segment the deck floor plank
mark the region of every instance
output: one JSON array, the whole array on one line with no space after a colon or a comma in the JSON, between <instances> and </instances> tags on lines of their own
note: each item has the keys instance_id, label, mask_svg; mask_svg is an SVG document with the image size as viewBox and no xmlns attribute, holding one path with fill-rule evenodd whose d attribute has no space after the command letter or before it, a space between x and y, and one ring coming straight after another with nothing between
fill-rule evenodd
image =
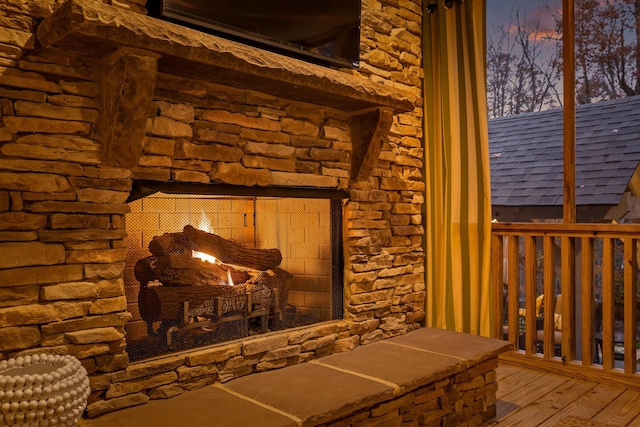
<instances>
[{"instance_id":1,"label":"deck floor plank","mask_svg":"<svg viewBox=\"0 0 640 427\"><path fill-rule=\"evenodd\" d=\"M497 417L486 425L501 427L517 426L524 427L553 426L565 417L577 417L623 427L640 427L640 392L618 387L545 372L540 370L516 366L502 362L497 370L499 388L497 394Z\"/></svg>"},{"instance_id":2,"label":"deck floor plank","mask_svg":"<svg viewBox=\"0 0 640 427\"><path fill-rule=\"evenodd\" d=\"M595 416L625 391L623 389L607 385L599 384L592 388L546 421L546 425L553 425L562 419L570 416L591 419Z\"/></svg>"},{"instance_id":3,"label":"deck floor plank","mask_svg":"<svg viewBox=\"0 0 640 427\"><path fill-rule=\"evenodd\" d=\"M497 371L497 380L500 381L509 376L525 369L525 368L519 366L507 364L501 364L499 369Z\"/></svg>"},{"instance_id":4,"label":"deck floor plank","mask_svg":"<svg viewBox=\"0 0 640 427\"><path fill-rule=\"evenodd\" d=\"M597 385L597 383L571 379L552 390L532 403L526 406L514 413L499 425L506 427L510 426L535 427L543 425L545 421L549 419L561 411Z\"/></svg>"},{"instance_id":5,"label":"deck floor plank","mask_svg":"<svg viewBox=\"0 0 640 427\"><path fill-rule=\"evenodd\" d=\"M636 391L627 390L600 412L592 419L600 422L626 426L632 422L638 414L638 410L640 407L640 393Z\"/></svg>"},{"instance_id":6,"label":"deck floor plank","mask_svg":"<svg viewBox=\"0 0 640 427\"><path fill-rule=\"evenodd\" d=\"M501 378L500 374L498 374L498 383L499 385L496 397L499 401L504 396L509 394L521 388L530 382L535 380L545 374L540 371L529 369L525 369L523 368Z\"/></svg>"},{"instance_id":7,"label":"deck floor plank","mask_svg":"<svg viewBox=\"0 0 640 427\"><path fill-rule=\"evenodd\" d=\"M627 427L640 427L640 415L638 415L634 420L629 423Z\"/></svg>"},{"instance_id":8,"label":"deck floor plank","mask_svg":"<svg viewBox=\"0 0 640 427\"><path fill-rule=\"evenodd\" d=\"M567 377L549 373L545 373L524 384L511 384L517 388L498 398L496 419L500 420L509 415L535 402L553 390L561 386L571 380ZM512 376L505 378L508 379L514 377ZM498 390L500 390L500 382Z\"/></svg>"}]
</instances>

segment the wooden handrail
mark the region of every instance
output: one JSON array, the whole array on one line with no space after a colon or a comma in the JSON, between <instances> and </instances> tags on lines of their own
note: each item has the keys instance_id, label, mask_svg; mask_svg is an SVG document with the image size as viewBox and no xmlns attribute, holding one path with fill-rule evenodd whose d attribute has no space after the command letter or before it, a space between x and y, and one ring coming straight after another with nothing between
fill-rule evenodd
<instances>
[{"instance_id":1,"label":"wooden handrail","mask_svg":"<svg viewBox=\"0 0 640 427\"><path fill-rule=\"evenodd\" d=\"M514 344L515 351L505 356L511 363L520 359L528 366L536 365L536 359L544 369L548 369L548 363L571 364L571 373L584 372L583 378L592 378L598 372L605 382L640 389L640 376L636 359L638 299L637 253L640 239L640 224L492 223L492 279L495 312L493 330L496 337L506 339ZM536 299L544 293L542 323L536 317ZM623 310L619 310L616 320L616 291L624 296ZM562 326L559 332L556 327L554 311L561 312ZM624 362L621 355L616 365L616 351L621 345L624 350ZM554 310L558 294L562 294L561 306ZM561 345L556 342L557 332L561 333ZM615 252L622 245L623 252Z\"/></svg>"},{"instance_id":2,"label":"wooden handrail","mask_svg":"<svg viewBox=\"0 0 640 427\"><path fill-rule=\"evenodd\" d=\"M515 235L519 236L527 234L531 234L536 236L551 235L559 237L565 235L575 237L601 237L623 238L627 236L632 237L640 237L640 225L634 224L623 224L583 223L570 224L556 223L498 223L492 223L492 233L506 236L509 235Z\"/></svg>"}]
</instances>

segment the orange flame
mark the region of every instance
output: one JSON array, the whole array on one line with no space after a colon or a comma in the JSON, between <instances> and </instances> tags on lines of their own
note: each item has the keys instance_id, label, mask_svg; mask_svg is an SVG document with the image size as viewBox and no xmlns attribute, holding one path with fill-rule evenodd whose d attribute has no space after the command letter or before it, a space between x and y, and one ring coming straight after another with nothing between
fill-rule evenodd
<instances>
[{"instance_id":1,"label":"orange flame","mask_svg":"<svg viewBox=\"0 0 640 427\"><path fill-rule=\"evenodd\" d=\"M217 260L215 257L210 255L203 252L199 252L194 250L192 250L192 257L197 258L210 263L215 264Z\"/></svg>"},{"instance_id":2,"label":"orange flame","mask_svg":"<svg viewBox=\"0 0 640 427\"><path fill-rule=\"evenodd\" d=\"M227 270L228 282L229 285L231 286L235 286L235 285L232 279L231 275L230 270Z\"/></svg>"},{"instance_id":3,"label":"orange flame","mask_svg":"<svg viewBox=\"0 0 640 427\"><path fill-rule=\"evenodd\" d=\"M202 231L208 232L209 233L213 232L210 219L206 216L204 211L201 211L201 217L198 224L196 228ZM206 253L193 250L192 253L192 257L197 258L210 263L215 264L217 260L215 257Z\"/></svg>"}]
</instances>

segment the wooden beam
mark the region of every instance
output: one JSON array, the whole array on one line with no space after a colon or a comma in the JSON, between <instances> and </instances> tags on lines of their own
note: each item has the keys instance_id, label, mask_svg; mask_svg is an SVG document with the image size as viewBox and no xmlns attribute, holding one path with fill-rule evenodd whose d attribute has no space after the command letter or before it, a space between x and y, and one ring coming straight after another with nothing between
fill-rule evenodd
<instances>
[{"instance_id":1,"label":"wooden beam","mask_svg":"<svg viewBox=\"0 0 640 427\"><path fill-rule=\"evenodd\" d=\"M632 195L635 196L640 196L640 166L638 167L637 167L632 176L629 183L629 191L630 189Z\"/></svg>"},{"instance_id":2,"label":"wooden beam","mask_svg":"<svg viewBox=\"0 0 640 427\"><path fill-rule=\"evenodd\" d=\"M581 366L578 361L563 363L558 358L544 359L536 355L527 355L522 352L506 352L499 355L499 361L511 364L536 369L555 374L562 375L608 385L627 388L631 390L640 391L640 383L637 376L627 375L619 369L611 370L604 370L596 365L588 366Z\"/></svg>"},{"instance_id":3,"label":"wooden beam","mask_svg":"<svg viewBox=\"0 0 640 427\"><path fill-rule=\"evenodd\" d=\"M356 181L363 181L367 180L373 171L383 147L384 143L387 139L389 131L393 122L393 110L390 108L377 108L372 110L356 113L350 118L351 129L352 149L351 178Z\"/></svg>"},{"instance_id":4,"label":"wooden beam","mask_svg":"<svg viewBox=\"0 0 640 427\"><path fill-rule=\"evenodd\" d=\"M564 177L563 218L565 223L576 223L575 168L576 158L575 133L575 39L574 0L563 0L563 64L564 108L563 112L564 120Z\"/></svg>"}]
</instances>

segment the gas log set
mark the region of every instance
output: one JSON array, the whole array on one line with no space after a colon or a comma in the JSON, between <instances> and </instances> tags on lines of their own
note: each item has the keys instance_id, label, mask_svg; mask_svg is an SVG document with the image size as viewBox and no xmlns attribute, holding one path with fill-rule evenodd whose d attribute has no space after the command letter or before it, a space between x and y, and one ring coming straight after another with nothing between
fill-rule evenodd
<instances>
[{"instance_id":1,"label":"gas log set","mask_svg":"<svg viewBox=\"0 0 640 427\"><path fill-rule=\"evenodd\" d=\"M246 336L250 333L249 323L260 323L262 334L268 330L282 328L287 302L287 284L293 276L279 267L282 257L280 250L250 248L188 225L181 232L167 233L154 237L147 246L152 255L141 259L135 264L135 277L140 283L138 305L141 317L146 322L149 335L160 337L170 349L176 349L203 334L233 335ZM233 336L218 336L219 340L233 339Z\"/></svg>"}]
</instances>

